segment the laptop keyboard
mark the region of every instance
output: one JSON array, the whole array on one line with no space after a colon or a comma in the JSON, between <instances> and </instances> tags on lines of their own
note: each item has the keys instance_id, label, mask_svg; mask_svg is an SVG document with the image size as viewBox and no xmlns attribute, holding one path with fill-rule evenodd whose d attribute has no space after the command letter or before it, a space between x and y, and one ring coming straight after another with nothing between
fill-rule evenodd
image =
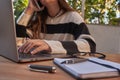
<instances>
[{"instance_id":1,"label":"laptop keyboard","mask_svg":"<svg viewBox=\"0 0 120 80\"><path fill-rule=\"evenodd\" d=\"M29 53L19 53L19 56L22 58L29 58L42 57L50 57L51 55L51 54L39 52L40 53L37 53L33 55Z\"/></svg>"}]
</instances>

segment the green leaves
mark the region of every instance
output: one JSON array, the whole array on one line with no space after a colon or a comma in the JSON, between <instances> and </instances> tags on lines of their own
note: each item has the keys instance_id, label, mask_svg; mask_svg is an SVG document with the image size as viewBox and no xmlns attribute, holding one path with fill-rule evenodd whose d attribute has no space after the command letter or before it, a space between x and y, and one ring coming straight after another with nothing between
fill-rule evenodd
<instances>
[{"instance_id":1,"label":"green leaves","mask_svg":"<svg viewBox=\"0 0 120 80\"><path fill-rule=\"evenodd\" d=\"M18 17L28 4L28 0L16 0L18 1L14 2L14 7L15 11L14 12L16 20Z\"/></svg>"},{"instance_id":2,"label":"green leaves","mask_svg":"<svg viewBox=\"0 0 120 80\"><path fill-rule=\"evenodd\" d=\"M72 7L79 12L80 12L81 8L81 0L65 0L69 2L67 3Z\"/></svg>"},{"instance_id":3,"label":"green leaves","mask_svg":"<svg viewBox=\"0 0 120 80\"><path fill-rule=\"evenodd\" d=\"M114 18L116 18L116 9L117 11L116 1L114 0L86 0L85 5L85 15L84 13L85 17L84 15L86 23L99 24L109 24L110 22L109 21ZM81 12L81 7L82 9L81 3L82 5L82 0L67 0L70 6L77 10L79 12Z\"/></svg>"},{"instance_id":4,"label":"green leaves","mask_svg":"<svg viewBox=\"0 0 120 80\"><path fill-rule=\"evenodd\" d=\"M85 14L85 19L87 19L87 23L91 23L96 24L96 23L95 23L91 21L95 20L95 17L98 25L99 24L109 24L109 20L116 17L116 9L117 11L116 1L114 0L86 0L85 7L86 5Z\"/></svg>"}]
</instances>

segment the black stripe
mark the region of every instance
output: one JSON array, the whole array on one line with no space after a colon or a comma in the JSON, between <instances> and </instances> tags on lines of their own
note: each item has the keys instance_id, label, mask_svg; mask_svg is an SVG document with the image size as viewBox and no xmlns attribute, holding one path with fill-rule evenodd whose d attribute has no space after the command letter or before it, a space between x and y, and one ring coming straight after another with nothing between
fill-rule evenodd
<instances>
[{"instance_id":1,"label":"black stripe","mask_svg":"<svg viewBox=\"0 0 120 80\"><path fill-rule=\"evenodd\" d=\"M90 34L87 27L85 23L83 23L79 24L79 25L71 22L70 23L56 24L49 24L45 25L47 26L47 33L49 34L53 34L58 33L59 34L63 33L64 34L65 33L72 34L76 40L81 34Z\"/></svg>"},{"instance_id":2,"label":"black stripe","mask_svg":"<svg viewBox=\"0 0 120 80\"><path fill-rule=\"evenodd\" d=\"M90 46L91 52L91 53L95 53L96 51L96 46L95 42L90 39L86 38L84 39L87 40Z\"/></svg>"},{"instance_id":3,"label":"black stripe","mask_svg":"<svg viewBox=\"0 0 120 80\"><path fill-rule=\"evenodd\" d=\"M79 53L79 51L76 44L72 41L61 41L62 44L65 49L66 49L67 53L68 54L73 55L71 54Z\"/></svg>"},{"instance_id":4,"label":"black stripe","mask_svg":"<svg viewBox=\"0 0 120 80\"><path fill-rule=\"evenodd\" d=\"M47 31L49 34L60 33L68 33L73 34L74 29L76 25L77 24L71 23L65 23L61 24L48 24L47 27Z\"/></svg>"},{"instance_id":5,"label":"black stripe","mask_svg":"<svg viewBox=\"0 0 120 80\"><path fill-rule=\"evenodd\" d=\"M17 37L28 37L28 35L27 35L25 26L20 25L16 24L16 31Z\"/></svg>"},{"instance_id":6,"label":"black stripe","mask_svg":"<svg viewBox=\"0 0 120 80\"><path fill-rule=\"evenodd\" d=\"M88 29L86 24L84 23L81 23L78 28L77 26L74 30L74 35L76 40L81 34L85 34L90 35L90 33Z\"/></svg>"}]
</instances>

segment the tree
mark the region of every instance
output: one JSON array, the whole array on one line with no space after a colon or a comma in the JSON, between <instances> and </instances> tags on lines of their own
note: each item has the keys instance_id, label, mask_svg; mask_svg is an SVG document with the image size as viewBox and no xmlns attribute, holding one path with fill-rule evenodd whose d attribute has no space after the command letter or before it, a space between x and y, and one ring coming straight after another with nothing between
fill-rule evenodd
<instances>
[{"instance_id":1,"label":"tree","mask_svg":"<svg viewBox=\"0 0 120 80\"><path fill-rule=\"evenodd\" d=\"M89 23L104 24L109 24L109 21L114 18L116 17L116 9L117 11L116 1L114 0L86 0L86 4L84 5L86 5L85 10L85 18L88 24Z\"/></svg>"},{"instance_id":2,"label":"tree","mask_svg":"<svg viewBox=\"0 0 120 80\"><path fill-rule=\"evenodd\" d=\"M86 0L82 0L82 7L81 9L83 20L85 16L85 4Z\"/></svg>"}]
</instances>

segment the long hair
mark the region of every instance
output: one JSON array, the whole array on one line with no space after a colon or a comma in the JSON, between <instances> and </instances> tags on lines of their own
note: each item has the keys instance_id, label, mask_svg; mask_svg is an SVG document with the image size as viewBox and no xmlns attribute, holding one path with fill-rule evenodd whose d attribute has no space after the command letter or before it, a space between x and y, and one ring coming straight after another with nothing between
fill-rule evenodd
<instances>
[{"instance_id":1,"label":"long hair","mask_svg":"<svg viewBox=\"0 0 120 80\"><path fill-rule=\"evenodd\" d=\"M30 26L27 28L30 29L32 32L32 37L30 38L37 39L41 39L40 34L40 33L44 33L45 35L46 31L46 20L49 14L48 13L47 9L45 8L43 11L39 12L37 12L35 13L33 18L30 22ZM66 12L70 11L74 11L74 9L70 7L66 1L67 0L58 0L58 3L60 7L63 11L64 13L63 14Z\"/></svg>"}]
</instances>

